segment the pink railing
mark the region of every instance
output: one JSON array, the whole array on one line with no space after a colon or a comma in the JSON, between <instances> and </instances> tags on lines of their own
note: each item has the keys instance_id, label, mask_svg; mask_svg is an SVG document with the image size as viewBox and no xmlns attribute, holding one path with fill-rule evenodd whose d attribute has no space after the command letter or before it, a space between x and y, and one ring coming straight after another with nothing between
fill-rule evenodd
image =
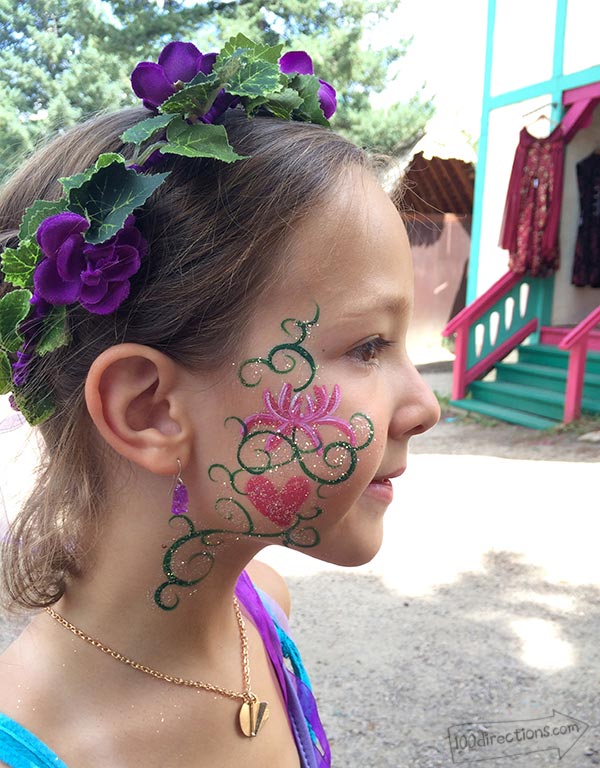
<instances>
[{"instance_id":1,"label":"pink railing","mask_svg":"<svg viewBox=\"0 0 600 768\"><path fill-rule=\"evenodd\" d=\"M543 295L546 288L543 280L509 271L488 290L455 316L442 331L443 336L455 335L455 358L453 370L452 399L464 399L468 385L489 371L513 349L538 328L543 315Z\"/></svg>"},{"instance_id":2,"label":"pink railing","mask_svg":"<svg viewBox=\"0 0 600 768\"><path fill-rule=\"evenodd\" d=\"M569 352L569 357L563 421L567 423L579 418L581 414L581 407L588 347L588 335L600 322L600 305L565 336L559 344L559 348Z\"/></svg>"}]
</instances>

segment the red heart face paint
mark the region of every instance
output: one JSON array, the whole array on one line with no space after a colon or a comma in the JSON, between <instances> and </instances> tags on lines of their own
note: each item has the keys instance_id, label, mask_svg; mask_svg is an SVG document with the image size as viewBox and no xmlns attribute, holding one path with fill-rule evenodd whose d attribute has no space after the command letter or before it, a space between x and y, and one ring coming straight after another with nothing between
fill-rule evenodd
<instances>
[{"instance_id":1,"label":"red heart face paint","mask_svg":"<svg viewBox=\"0 0 600 768\"><path fill-rule=\"evenodd\" d=\"M296 517L303 504L310 495L310 484L307 479L300 477L294 477L287 481L280 492L267 477L259 476L250 479L246 487L248 497L257 510L272 522L283 527L289 526Z\"/></svg>"}]
</instances>

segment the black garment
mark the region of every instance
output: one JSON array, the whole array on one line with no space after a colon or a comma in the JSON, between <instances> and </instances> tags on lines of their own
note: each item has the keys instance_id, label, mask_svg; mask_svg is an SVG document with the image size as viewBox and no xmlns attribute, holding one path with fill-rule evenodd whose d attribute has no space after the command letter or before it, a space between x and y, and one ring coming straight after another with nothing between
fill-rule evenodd
<instances>
[{"instance_id":1,"label":"black garment","mask_svg":"<svg viewBox=\"0 0 600 768\"><path fill-rule=\"evenodd\" d=\"M595 152L579 162L577 166L577 173L580 201L580 215L578 232L573 265L572 283L577 286L585 286L600 287L600 153Z\"/></svg>"}]
</instances>

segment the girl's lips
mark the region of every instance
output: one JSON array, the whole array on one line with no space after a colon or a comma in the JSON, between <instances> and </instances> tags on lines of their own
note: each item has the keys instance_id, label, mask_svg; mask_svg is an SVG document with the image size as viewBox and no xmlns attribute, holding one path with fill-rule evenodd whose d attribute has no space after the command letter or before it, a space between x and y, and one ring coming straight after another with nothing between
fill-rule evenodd
<instances>
[{"instance_id":1,"label":"girl's lips","mask_svg":"<svg viewBox=\"0 0 600 768\"><path fill-rule=\"evenodd\" d=\"M388 476L374 478L367 487L365 492L388 504L392 503L393 497L393 488L391 478L398 477L404 473L405 468L402 468L393 472Z\"/></svg>"},{"instance_id":2,"label":"girl's lips","mask_svg":"<svg viewBox=\"0 0 600 768\"><path fill-rule=\"evenodd\" d=\"M388 504L392 502L393 498L393 487L390 478L376 478L368 485L365 491L368 495L376 498Z\"/></svg>"}]
</instances>

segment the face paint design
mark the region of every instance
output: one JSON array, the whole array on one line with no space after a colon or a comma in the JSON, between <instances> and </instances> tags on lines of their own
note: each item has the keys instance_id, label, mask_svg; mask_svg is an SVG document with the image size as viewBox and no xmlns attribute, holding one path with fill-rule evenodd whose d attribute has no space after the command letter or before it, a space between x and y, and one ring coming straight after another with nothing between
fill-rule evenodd
<instances>
[{"instance_id":1,"label":"face paint design","mask_svg":"<svg viewBox=\"0 0 600 768\"><path fill-rule=\"evenodd\" d=\"M332 393L329 397L325 386L314 386L314 396L299 393L292 396L292 384L285 383L277 399L269 390L265 390L264 395L265 412L252 415L244 421L246 432L252 432L255 427L268 426L276 431L265 441L265 450L270 453L281 443L284 437L288 437L297 443L303 436L310 442L318 454L323 455L323 442L319 432L319 427L327 424L332 425L344 434L354 448L357 444L355 432L346 421L332 416L339 405L341 398L339 387L335 385Z\"/></svg>"},{"instance_id":2,"label":"face paint design","mask_svg":"<svg viewBox=\"0 0 600 768\"><path fill-rule=\"evenodd\" d=\"M259 512L274 523L284 528L290 525L297 516L302 505L310 495L310 484L307 479L300 477L294 477L287 481L283 488L280 492L269 479L263 476L250 478L247 484L246 491L249 499Z\"/></svg>"},{"instance_id":3,"label":"face paint design","mask_svg":"<svg viewBox=\"0 0 600 768\"><path fill-rule=\"evenodd\" d=\"M285 319L280 326L284 333L292 339L273 347L266 357L252 358L241 364L239 371L239 377L242 384L246 387L252 388L257 386L261 383L263 366L268 370L277 374L290 374L294 372L298 382L294 388L296 392L303 390L311 384L317 371L317 367L311 354L302 346L306 339L312 326L318 324L319 314L319 308L317 305L314 319L306 321L302 321L292 318Z\"/></svg>"},{"instance_id":4,"label":"face paint design","mask_svg":"<svg viewBox=\"0 0 600 768\"><path fill-rule=\"evenodd\" d=\"M173 588L192 588L207 576L214 563L214 549L233 536L277 540L286 547L311 548L320 543L319 532L313 523L323 512L323 508L309 503L313 484L317 485L316 496L322 500L323 489L347 481L355 471L359 452L371 444L374 436L373 424L366 414L354 413L347 422L335 414L341 404L341 392L337 383L329 393L325 386L313 385L312 392L306 391L316 377L317 365L304 343L319 317L318 306L313 319L306 321L289 318L281 322L281 329L289 339L273 347L266 356L248 359L240 365L238 375L243 387L254 388L261 384L265 370L287 378L277 393L268 388L263 391L264 410L243 418L232 416L225 419L225 427L230 426L238 431L237 467L233 470L222 464L212 464L208 470L209 479L227 489L215 502L215 509L227 523L226 527L196 530L193 522L184 514L173 515L170 523L184 526L184 532L168 549L163 560L163 571L166 579L155 591L154 598L157 605L164 610L173 610L180 601ZM269 525L261 530L248 510L255 508ZM278 470L287 467L302 474L285 475L285 481L277 485Z\"/></svg>"}]
</instances>

